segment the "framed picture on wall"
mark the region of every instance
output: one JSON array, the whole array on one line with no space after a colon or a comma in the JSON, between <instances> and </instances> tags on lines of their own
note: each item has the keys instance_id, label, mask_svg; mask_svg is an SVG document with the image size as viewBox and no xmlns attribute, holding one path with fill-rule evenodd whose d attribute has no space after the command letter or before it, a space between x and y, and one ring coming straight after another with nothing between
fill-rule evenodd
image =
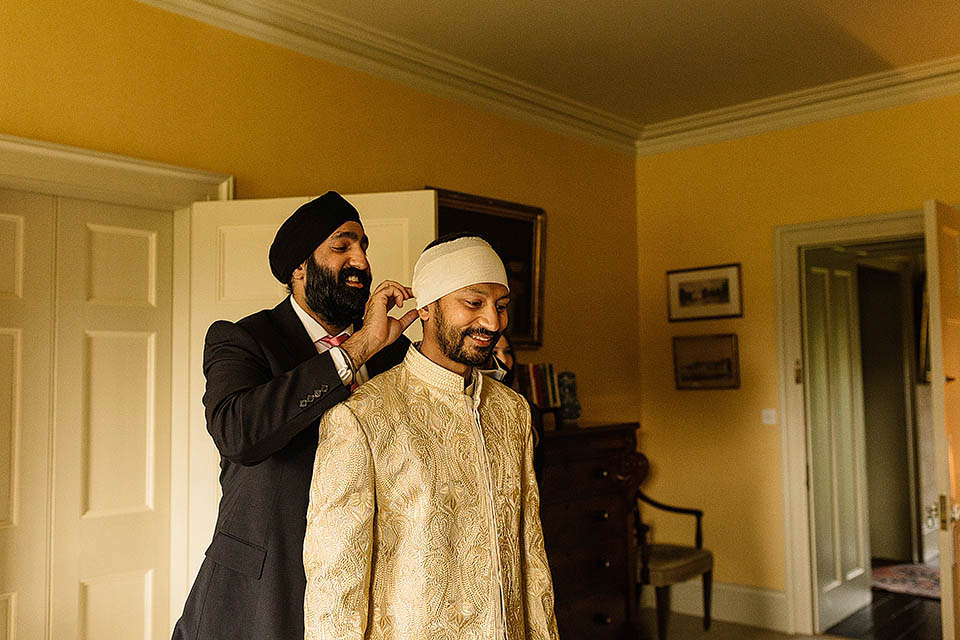
<instances>
[{"instance_id":1,"label":"framed picture on wall","mask_svg":"<svg viewBox=\"0 0 960 640\"><path fill-rule=\"evenodd\" d=\"M740 387L740 376L737 334L714 334L712 335L678 336L673 337L674 372L676 388L680 390L715 389L736 389Z\"/></svg>"},{"instance_id":2,"label":"framed picture on wall","mask_svg":"<svg viewBox=\"0 0 960 640\"><path fill-rule=\"evenodd\" d=\"M508 308L509 323L506 332L515 347L539 347L542 342L542 310L545 252L545 212L541 208L436 188L425 187L436 190L438 198L438 236L459 232L469 232L479 234L490 243L504 261L510 288L511 298Z\"/></svg>"},{"instance_id":3,"label":"framed picture on wall","mask_svg":"<svg viewBox=\"0 0 960 640\"><path fill-rule=\"evenodd\" d=\"M667 271L668 321L680 321L737 317L742 317L740 263Z\"/></svg>"}]
</instances>

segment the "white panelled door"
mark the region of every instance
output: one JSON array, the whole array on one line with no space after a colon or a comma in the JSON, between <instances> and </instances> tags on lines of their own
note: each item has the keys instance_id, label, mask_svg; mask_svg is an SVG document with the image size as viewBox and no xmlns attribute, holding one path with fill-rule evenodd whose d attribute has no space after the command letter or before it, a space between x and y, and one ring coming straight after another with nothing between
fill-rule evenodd
<instances>
[{"instance_id":1,"label":"white panelled door","mask_svg":"<svg viewBox=\"0 0 960 640\"><path fill-rule=\"evenodd\" d=\"M158 639L168 637L212 532L216 512L218 460L203 423L201 356L205 328L216 318L236 318L279 301L284 291L271 277L266 254L276 228L305 198L262 201L202 202L176 214L177 247L187 246L174 268L174 213L0 187L0 638ZM360 211L371 244L369 252L375 283L388 277L409 284L415 259L436 233L436 195L428 191L347 196ZM185 495L171 516L171 472ZM172 459L171 443L180 448Z\"/></svg>"},{"instance_id":2,"label":"white panelled door","mask_svg":"<svg viewBox=\"0 0 960 640\"><path fill-rule=\"evenodd\" d=\"M48 542L52 433L51 429L53 402L52 380L54 309L54 245L56 198L49 196L0 188L0 638L47 638L48 560Z\"/></svg>"},{"instance_id":3,"label":"white panelled door","mask_svg":"<svg viewBox=\"0 0 960 640\"><path fill-rule=\"evenodd\" d=\"M853 255L840 248L806 249L803 253L803 303L808 443L810 471L810 502L816 582L815 602L819 630L826 630L871 601L869 535L866 495L865 450L856 263Z\"/></svg>"},{"instance_id":4,"label":"white panelled door","mask_svg":"<svg viewBox=\"0 0 960 640\"><path fill-rule=\"evenodd\" d=\"M173 213L0 189L0 223L4 245L0 279L0 382L0 544L0 638L156 639L168 636L169 584L170 377Z\"/></svg>"},{"instance_id":5,"label":"white panelled door","mask_svg":"<svg viewBox=\"0 0 960 640\"><path fill-rule=\"evenodd\" d=\"M52 638L110 639L115 638L164 638L168 634L169 586L169 527L172 281L173 213L62 198L58 207L53 505Z\"/></svg>"},{"instance_id":6,"label":"white panelled door","mask_svg":"<svg viewBox=\"0 0 960 640\"><path fill-rule=\"evenodd\" d=\"M264 308L272 307L286 295L284 287L273 278L268 265L268 250L278 227L297 207L312 198L297 198L201 202L179 215L189 217L190 275L189 445L189 473L190 481L187 573L183 578L183 585L192 583L213 533L219 496L218 476L219 456L206 430L203 406L202 346L207 327L218 318L235 320ZM431 190L405 192L344 195L357 209L370 243L368 254L375 286L384 279L391 279L409 285L414 265L423 247L436 237L436 192ZM419 322L406 331L411 340L419 340ZM409 302L402 311L413 308Z\"/></svg>"}]
</instances>

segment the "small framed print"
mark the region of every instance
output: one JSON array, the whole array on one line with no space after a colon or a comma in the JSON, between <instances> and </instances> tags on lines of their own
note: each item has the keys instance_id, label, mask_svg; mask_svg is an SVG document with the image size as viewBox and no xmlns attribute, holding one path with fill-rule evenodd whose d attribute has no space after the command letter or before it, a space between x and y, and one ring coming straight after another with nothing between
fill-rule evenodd
<instances>
[{"instance_id":1,"label":"small framed print","mask_svg":"<svg viewBox=\"0 0 960 640\"><path fill-rule=\"evenodd\" d=\"M679 321L736 317L742 317L740 263L736 263L707 267L667 271L668 320L672 322Z\"/></svg>"},{"instance_id":2,"label":"small framed print","mask_svg":"<svg viewBox=\"0 0 960 640\"><path fill-rule=\"evenodd\" d=\"M675 382L677 390L724 389L736 389L740 387L740 376L737 334L714 334L712 335L678 336L673 337L673 346Z\"/></svg>"}]
</instances>

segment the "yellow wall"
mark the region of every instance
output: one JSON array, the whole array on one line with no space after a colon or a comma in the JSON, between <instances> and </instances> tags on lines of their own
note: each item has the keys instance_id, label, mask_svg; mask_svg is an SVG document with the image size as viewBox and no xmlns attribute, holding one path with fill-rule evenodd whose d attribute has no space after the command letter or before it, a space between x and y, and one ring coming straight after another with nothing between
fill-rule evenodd
<instances>
[{"instance_id":1,"label":"yellow wall","mask_svg":"<svg viewBox=\"0 0 960 640\"><path fill-rule=\"evenodd\" d=\"M0 7L0 132L236 175L240 198L314 194L332 188L347 192L391 191L432 185L544 207L548 217L544 347L536 353L520 353L521 361L548 360L577 372L585 419L643 419L641 443L654 465L650 491L661 499L705 507L707 540L717 555L717 580L780 589L784 583L779 427L760 425L760 409L777 406L772 228L776 225L918 208L926 197L960 201L956 148L960 139L960 98L948 98L637 160L227 32L127 0L6 0ZM743 265L744 319L674 324L666 322L665 270L738 261ZM678 392L672 388L671 335L734 331L740 338L742 385L738 391ZM678 525L658 521L657 537L679 539L691 535Z\"/></svg>"},{"instance_id":2,"label":"yellow wall","mask_svg":"<svg viewBox=\"0 0 960 640\"><path fill-rule=\"evenodd\" d=\"M642 404L641 446L653 463L650 493L668 502L701 506L706 510L705 538L717 557L716 580L777 589L784 589L783 515L779 427L760 424L762 408L778 408L773 228L785 224L919 209L925 199L935 197L950 202L960 202L960 97L951 97L640 159L637 164ZM668 323L666 311L665 270L741 262L744 316L740 319ZM739 391L676 391L672 376L671 336L704 333L738 333L742 380ZM692 536L689 523L657 520L660 538L678 540Z\"/></svg>"},{"instance_id":3,"label":"yellow wall","mask_svg":"<svg viewBox=\"0 0 960 640\"><path fill-rule=\"evenodd\" d=\"M586 419L637 419L639 413L636 248L632 240L636 227L634 159L347 69L240 36L128 0L4 0L0 10L0 133L42 140L236 175L238 198L318 194L330 188L348 193L415 189L430 185L538 206L547 210L547 249L544 347L535 353L520 353L520 361L549 361L576 372ZM598 339L583 335L588 328L607 338Z\"/></svg>"}]
</instances>

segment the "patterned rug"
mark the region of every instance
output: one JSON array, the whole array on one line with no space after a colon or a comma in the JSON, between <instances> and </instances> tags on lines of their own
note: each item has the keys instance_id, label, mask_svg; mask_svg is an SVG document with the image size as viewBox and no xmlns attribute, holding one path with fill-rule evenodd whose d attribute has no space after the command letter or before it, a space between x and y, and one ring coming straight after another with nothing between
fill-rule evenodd
<instances>
[{"instance_id":1,"label":"patterned rug","mask_svg":"<svg viewBox=\"0 0 960 640\"><path fill-rule=\"evenodd\" d=\"M872 570L873 588L898 593L936 599L940 599L940 575L938 567L925 564L901 564L877 567Z\"/></svg>"}]
</instances>

